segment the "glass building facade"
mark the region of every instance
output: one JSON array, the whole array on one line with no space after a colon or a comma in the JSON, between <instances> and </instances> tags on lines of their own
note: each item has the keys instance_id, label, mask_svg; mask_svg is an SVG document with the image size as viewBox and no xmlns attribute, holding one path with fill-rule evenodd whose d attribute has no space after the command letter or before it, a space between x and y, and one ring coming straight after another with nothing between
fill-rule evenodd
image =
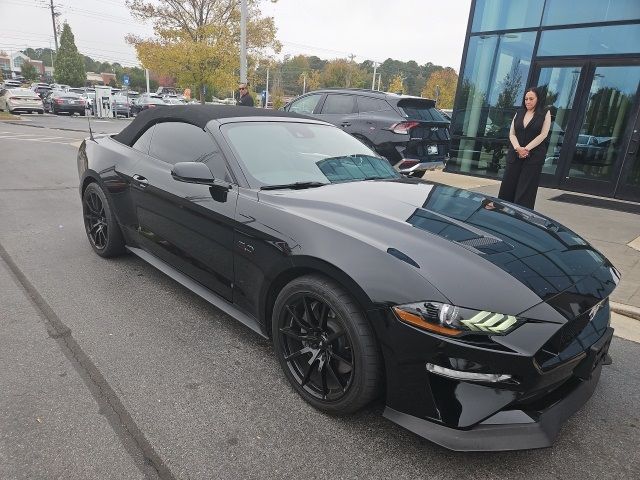
<instances>
[{"instance_id":1,"label":"glass building facade","mask_svg":"<svg viewBox=\"0 0 640 480\"><path fill-rule=\"evenodd\" d=\"M445 170L456 173L501 178L505 167L511 121L522 104L525 88L540 85L544 94L542 100L551 111L552 124L541 182L545 186L636 201L640 201L640 19L640 0L473 0L470 14L451 127L452 153Z\"/></svg>"}]
</instances>

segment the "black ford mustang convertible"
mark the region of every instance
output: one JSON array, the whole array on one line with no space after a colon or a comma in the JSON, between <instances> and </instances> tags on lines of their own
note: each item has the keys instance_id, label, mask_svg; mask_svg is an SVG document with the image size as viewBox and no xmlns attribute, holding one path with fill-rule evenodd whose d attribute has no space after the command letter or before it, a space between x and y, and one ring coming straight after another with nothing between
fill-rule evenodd
<instances>
[{"instance_id":1,"label":"black ford mustang convertible","mask_svg":"<svg viewBox=\"0 0 640 480\"><path fill-rule=\"evenodd\" d=\"M620 277L609 261L583 239L560 224L533 211L480 194L399 176L384 160L359 141L332 125L291 113L225 106L177 106L143 112L119 134L86 139L77 156L86 233L95 253L107 258L130 251L273 342L275 353L291 386L315 408L338 415L353 412L383 395L386 418L445 447L458 450L507 450L550 446L563 422L584 404L596 388L612 336L608 298Z\"/></svg>"}]
</instances>

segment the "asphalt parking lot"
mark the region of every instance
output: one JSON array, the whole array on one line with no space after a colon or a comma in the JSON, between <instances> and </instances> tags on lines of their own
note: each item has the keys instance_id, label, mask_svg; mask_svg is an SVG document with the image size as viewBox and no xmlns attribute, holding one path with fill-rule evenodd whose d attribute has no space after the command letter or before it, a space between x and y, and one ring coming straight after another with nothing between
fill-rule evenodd
<instances>
[{"instance_id":1,"label":"asphalt parking lot","mask_svg":"<svg viewBox=\"0 0 640 480\"><path fill-rule=\"evenodd\" d=\"M95 255L86 240L78 191L76 148L87 133L87 118L30 115L22 122L0 122L0 309L0 479L97 479L108 478L225 479L338 478L343 479L640 478L640 400L639 343L615 337L610 351L615 363L605 368L593 398L563 428L553 448L531 451L465 454L447 451L381 418L382 402L346 419L330 417L305 404L287 384L268 342L132 255L109 261ZM94 133L115 133L126 125L127 119L92 121Z\"/></svg>"}]
</instances>

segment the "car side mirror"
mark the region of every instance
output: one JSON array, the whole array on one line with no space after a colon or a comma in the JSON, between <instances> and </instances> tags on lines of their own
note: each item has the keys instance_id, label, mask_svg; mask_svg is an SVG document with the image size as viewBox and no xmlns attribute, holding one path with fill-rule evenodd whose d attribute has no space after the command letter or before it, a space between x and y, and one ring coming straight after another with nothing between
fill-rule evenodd
<instances>
[{"instance_id":1,"label":"car side mirror","mask_svg":"<svg viewBox=\"0 0 640 480\"><path fill-rule=\"evenodd\" d=\"M172 177L177 181L199 184L210 185L214 185L215 180L209 168L204 163L198 162L177 162L174 166L171 172Z\"/></svg>"}]
</instances>

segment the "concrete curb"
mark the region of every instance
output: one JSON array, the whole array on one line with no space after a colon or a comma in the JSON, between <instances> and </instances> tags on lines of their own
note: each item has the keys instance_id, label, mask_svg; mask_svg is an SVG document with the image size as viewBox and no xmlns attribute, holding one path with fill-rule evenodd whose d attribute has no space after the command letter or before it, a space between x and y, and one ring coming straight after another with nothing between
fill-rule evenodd
<instances>
[{"instance_id":1,"label":"concrete curb","mask_svg":"<svg viewBox=\"0 0 640 480\"><path fill-rule=\"evenodd\" d=\"M614 302L610 302L610 306L612 311L621 315L640 321L640 308L633 306L621 304Z\"/></svg>"}]
</instances>

